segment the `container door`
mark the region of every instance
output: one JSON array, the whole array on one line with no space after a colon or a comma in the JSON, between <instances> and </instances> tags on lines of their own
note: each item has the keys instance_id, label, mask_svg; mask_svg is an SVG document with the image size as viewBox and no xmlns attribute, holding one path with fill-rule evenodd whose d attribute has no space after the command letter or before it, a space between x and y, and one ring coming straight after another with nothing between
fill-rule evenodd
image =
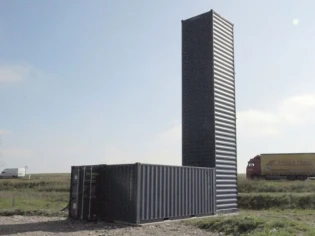
<instances>
[{"instance_id":1,"label":"container door","mask_svg":"<svg viewBox=\"0 0 315 236\"><path fill-rule=\"evenodd\" d=\"M90 189L89 200L89 215L88 220L94 221L95 220L99 218L99 201L100 197L98 194L98 189L100 185L100 166L92 166L91 169L91 175L89 176L90 182L90 186L89 191Z\"/></svg>"},{"instance_id":2,"label":"container door","mask_svg":"<svg viewBox=\"0 0 315 236\"><path fill-rule=\"evenodd\" d=\"M99 191L99 212L100 218L109 221L115 221L135 223L136 211L136 183L135 172L136 165L125 165L121 165L103 166L102 171L101 178L98 191Z\"/></svg>"},{"instance_id":3,"label":"container door","mask_svg":"<svg viewBox=\"0 0 315 236\"><path fill-rule=\"evenodd\" d=\"M95 220L98 218L98 198L96 192L96 187L98 186L99 172L100 167L98 166L88 166L85 168L84 183L84 191L82 215L82 219L90 221Z\"/></svg>"},{"instance_id":4,"label":"container door","mask_svg":"<svg viewBox=\"0 0 315 236\"><path fill-rule=\"evenodd\" d=\"M79 218L78 206L79 196L79 190L80 172L80 167L74 166L76 167L72 167L71 174L70 200L69 213L70 217L73 218Z\"/></svg>"}]
</instances>

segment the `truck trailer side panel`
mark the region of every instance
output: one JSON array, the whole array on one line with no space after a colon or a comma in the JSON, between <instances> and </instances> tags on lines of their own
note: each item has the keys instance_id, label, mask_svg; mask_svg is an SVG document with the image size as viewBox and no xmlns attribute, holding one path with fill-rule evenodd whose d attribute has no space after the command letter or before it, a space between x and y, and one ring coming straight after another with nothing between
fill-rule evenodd
<instances>
[{"instance_id":1,"label":"truck trailer side panel","mask_svg":"<svg viewBox=\"0 0 315 236\"><path fill-rule=\"evenodd\" d=\"M315 175L315 153L290 153L288 154L261 154L261 174L265 176L286 175Z\"/></svg>"}]
</instances>

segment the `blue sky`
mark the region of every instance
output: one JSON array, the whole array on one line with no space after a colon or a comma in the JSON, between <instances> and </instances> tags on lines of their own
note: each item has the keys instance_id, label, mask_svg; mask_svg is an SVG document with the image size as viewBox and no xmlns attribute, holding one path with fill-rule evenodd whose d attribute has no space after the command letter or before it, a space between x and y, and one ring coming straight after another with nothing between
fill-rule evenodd
<instances>
[{"instance_id":1,"label":"blue sky","mask_svg":"<svg viewBox=\"0 0 315 236\"><path fill-rule=\"evenodd\" d=\"M313 12L315 1L264 1L259 3L255 1L218 1L200 0L197 4L192 1L124 1L120 0L110 1L57 0L53 1L17 1L3 0L0 4L0 132L1 137L0 154L0 168L29 166L29 172L69 172L71 165L142 162L180 165L181 161L181 20L186 19L213 9L235 24L235 54L238 148L238 171L244 173L247 161L256 154L270 152L314 152L315 94L314 68L315 58L315 18Z\"/></svg>"}]
</instances>

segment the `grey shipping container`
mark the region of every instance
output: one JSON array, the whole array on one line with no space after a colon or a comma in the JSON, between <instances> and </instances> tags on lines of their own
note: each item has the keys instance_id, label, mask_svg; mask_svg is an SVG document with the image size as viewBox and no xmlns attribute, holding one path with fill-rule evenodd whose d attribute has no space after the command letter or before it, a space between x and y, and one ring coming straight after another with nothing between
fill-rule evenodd
<instances>
[{"instance_id":1,"label":"grey shipping container","mask_svg":"<svg viewBox=\"0 0 315 236\"><path fill-rule=\"evenodd\" d=\"M182 21L182 166L199 166L216 168L216 204L217 212L225 213L238 211L237 198L237 167L236 122L235 89L234 56L234 28L232 24L217 13L211 9L211 11L186 20Z\"/></svg>"},{"instance_id":2,"label":"grey shipping container","mask_svg":"<svg viewBox=\"0 0 315 236\"><path fill-rule=\"evenodd\" d=\"M167 220L212 215L216 214L215 201L215 170L211 168L171 166L145 164L135 163L137 164L115 165L102 165L99 169L99 175L97 187L95 191L97 194L94 202L98 205L98 209L92 217L83 217L85 210L77 211L71 208L69 214L71 218L86 219L91 220L95 219L118 222L123 222L137 224ZM71 199L70 208L75 203L81 203L89 200L89 197L83 199L82 194L71 191ZM81 167L72 167L72 172L76 174ZM73 189L79 184L72 180ZM89 169L89 167L85 167L85 171Z\"/></svg>"}]
</instances>

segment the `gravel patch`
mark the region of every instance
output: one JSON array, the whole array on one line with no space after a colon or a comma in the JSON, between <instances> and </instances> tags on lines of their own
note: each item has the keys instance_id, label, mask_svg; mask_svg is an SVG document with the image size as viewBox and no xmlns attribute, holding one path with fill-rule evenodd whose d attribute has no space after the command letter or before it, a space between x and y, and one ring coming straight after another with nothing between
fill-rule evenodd
<instances>
[{"instance_id":1,"label":"gravel patch","mask_svg":"<svg viewBox=\"0 0 315 236\"><path fill-rule=\"evenodd\" d=\"M96 223L83 223L79 221L72 220L62 217L42 217L34 216L30 217L22 216L14 216L10 217L0 217L0 235L17 235L48 236L52 235L79 236L87 235L100 236L117 236L115 235L132 236L161 235L170 236L190 235L197 236L215 236L216 234L186 225L181 222L170 222L158 224L154 224L137 227L100 222Z\"/></svg>"}]
</instances>

